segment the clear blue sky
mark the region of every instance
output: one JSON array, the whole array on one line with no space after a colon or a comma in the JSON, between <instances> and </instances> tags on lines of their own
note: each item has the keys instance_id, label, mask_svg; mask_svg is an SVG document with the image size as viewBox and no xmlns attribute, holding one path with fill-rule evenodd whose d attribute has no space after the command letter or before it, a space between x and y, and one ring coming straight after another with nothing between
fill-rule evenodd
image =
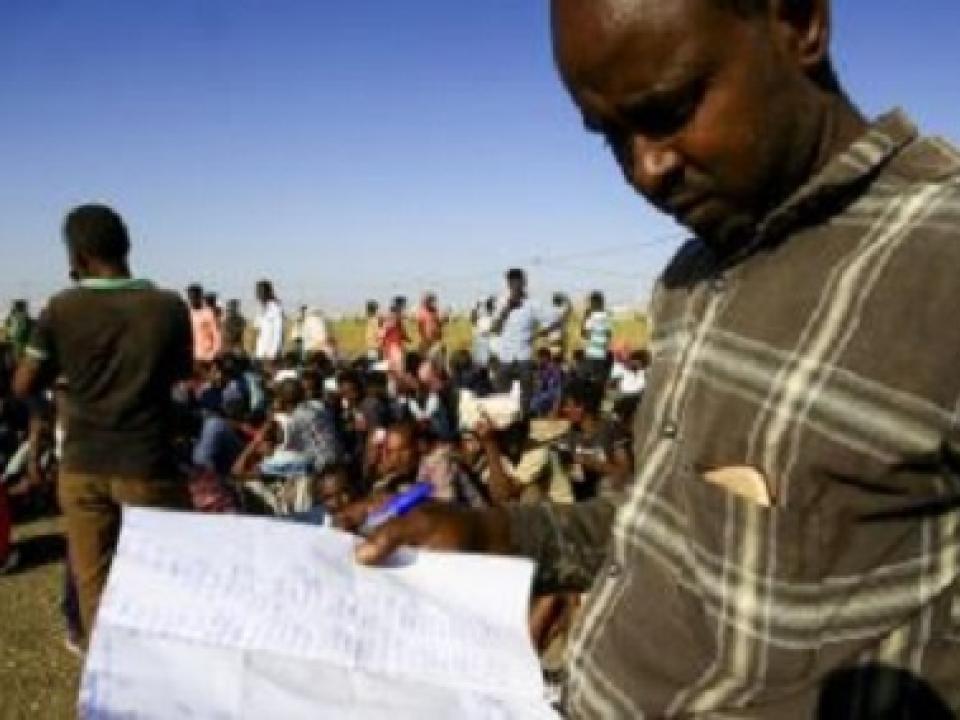
<instances>
[{"instance_id":1,"label":"clear blue sky","mask_svg":"<svg viewBox=\"0 0 960 720\"><path fill-rule=\"evenodd\" d=\"M20 294L36 299L64 284L65 268L58 229L65 208L87 199L109 202L127 218L135 238L134 271L178 288L194 278L249 303L256 277L274 277L282 297L343 308L403 291L412 296L429 285L457 303L500 287L500 270L517 263L529 267L536 293L604 287L618 302L641 300L675 244L676 230L629 191L598 140L585 134L551 67L545 0L1 0L0 9L0 250L3 254L0 301ZM871 115L898 104L907 107L924 129L957 140L960 115L960 4L955 0L839 0L836 4L835 56L853 98Z\"/></svg>"}]
</instances>

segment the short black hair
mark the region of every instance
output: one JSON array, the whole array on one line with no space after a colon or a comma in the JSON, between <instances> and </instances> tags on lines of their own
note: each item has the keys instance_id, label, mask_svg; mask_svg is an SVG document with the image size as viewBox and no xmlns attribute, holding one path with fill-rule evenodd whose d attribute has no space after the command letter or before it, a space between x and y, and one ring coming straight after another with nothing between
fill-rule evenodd
<instances>
[{"instance_id":1,"label":"short black hair","mask_svg":"<svg viewBox=\"0 0 960 720\"><path fill-rule=\"evenodd\" d=\"M63 227L63 233L67 244L72 253L79 254L110 264L117 265L125 263L130 251L130 243L128 231L121 217L112 209L102 204L85 204L73 208L66 216Z\"/></svg>"},{"instance_id":2,"label":"short black hair","mask_svg":"<svg viewBox=\"0 0 960 720\"><path fill-rule=\"evenodd\" d=\"M506 275L506 279L509 281L518 280L523 281L527 278L524 270L519 268L512 268L507 271Z\"/></svg>"},{"instance_id":3,"label":"short black hair","mask_svg":"<svg viewBox=\"0 0 960 720\"><path fill-rule=\"evenodd\" d=\"M202 297L203 293L203 289L201 285L194 283L187 287L186 291L189 296L194 296L194 295Z\"/></svg>"},{"instance_id":4,"label":"short black hair","mask_svg":"<svg viewBox=\"0 0 960 720\"><path fill-rule=\"evenodd\" d=\"M346 384L352 384L362 395L365 389L363 379L358 372L351 370L344 370L339 373L337 377L337 383L339 388Z\"/></svg>"},{"instance_id":5,"label":"short black hair","mask_svg":"<svg viewBox=\"0 0 960 720\"><path fill-rule=\"evenodd\" d=\"M375 371L367 374L365 378L364 385L365 389L370 390L386 390L389 384L389 380L386 373L379 371Z\"/></svg>"},{"instance_id":6,"label":"short black hair","mask_svg":"<svg viewBox=\"0 0 960 720\"><path fill-rule=\"evenodd\" d=\"M600 384L580 377L574 377L565 384L563 391L563 401L570 401L583 408L592 415L599 415L603 399L603 392Z\"/></svg>"}]
</instances>

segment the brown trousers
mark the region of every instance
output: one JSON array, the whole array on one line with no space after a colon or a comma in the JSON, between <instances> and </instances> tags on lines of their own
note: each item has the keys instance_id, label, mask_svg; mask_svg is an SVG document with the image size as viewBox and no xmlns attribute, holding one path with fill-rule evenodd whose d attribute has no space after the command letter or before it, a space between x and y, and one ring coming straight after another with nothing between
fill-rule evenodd
<instances>
[{"instance_id":1,"label":"brown trousers","mask_svg":"<svg viewBox=\"0 0 960 720\"><path fill-rule=\"evenodd\" d=\"M169 509L187 509L190 501L184 481L125 478L121 477L61 472L59 480L59 499L66 526L72 570L77 588L83 630L86 642L90 638L99 601L105 585L119 536L121 524L121 509L123 505Z\"/></svg>"}]
</instances>

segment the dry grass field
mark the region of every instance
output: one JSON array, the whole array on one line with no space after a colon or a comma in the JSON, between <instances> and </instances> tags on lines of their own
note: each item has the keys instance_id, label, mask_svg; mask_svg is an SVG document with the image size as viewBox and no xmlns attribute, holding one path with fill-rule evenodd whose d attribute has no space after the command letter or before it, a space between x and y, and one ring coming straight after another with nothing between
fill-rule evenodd
<instances>
[{"instance_id":1,"label":"dry grass field","mask_svg":"<svg viewBox=\"0 0 960 720\"><path fill-rule=\"evenodd\" d=\"M644 314L640 311L617 317L615 325L614 341L625 341L635 348L644 347L648 339L648 326ZM363 353L364 343L365 320L360 318L338 320L332 329L340 349L348 355L357 355ZM450 320L445 329L445 340L448 348L452 350L471 347L471 327L468 318L458 317ZM579 339L579 328L583 317L574 313L567 324L566 333L571 342L571 350L582 344ZM416 338L417 333L414 325L410 323L407 328L410 338Z\"/></svg>"},{"instance_id":2,"label":"dry grass field","mask_svg":"<svg viewBox=\"0 0 960 720\"><path fill-rule=\"evenodd\" d=\"M21 567L11 575L0 577L0 720L49 719L72 718L80 666L80 661L66 651L63 644L64 629L59 610L60 595L63 577L62 559L64 548L59 519L44 518L15 526L15 537L21 555Z\"/></svg>"}]
</instances>

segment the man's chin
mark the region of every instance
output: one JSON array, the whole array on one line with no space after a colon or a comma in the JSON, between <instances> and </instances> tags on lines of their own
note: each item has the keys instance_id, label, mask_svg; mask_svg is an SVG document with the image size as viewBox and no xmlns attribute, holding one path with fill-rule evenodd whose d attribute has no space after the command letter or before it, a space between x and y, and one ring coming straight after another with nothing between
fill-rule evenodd
<instances>
[{"instance_id":1,"label":"man's chin","mask_svg":"<svg viewBox=\"0 0 960 720\"><path fill-rule=\"evenodd\" d=\"M729 255L750 244L756 235L756 224L750 219L742 215L738 216L718 216L691 219L683 224L699 239L720 255Z\"/></svg>"}]
</instances>

